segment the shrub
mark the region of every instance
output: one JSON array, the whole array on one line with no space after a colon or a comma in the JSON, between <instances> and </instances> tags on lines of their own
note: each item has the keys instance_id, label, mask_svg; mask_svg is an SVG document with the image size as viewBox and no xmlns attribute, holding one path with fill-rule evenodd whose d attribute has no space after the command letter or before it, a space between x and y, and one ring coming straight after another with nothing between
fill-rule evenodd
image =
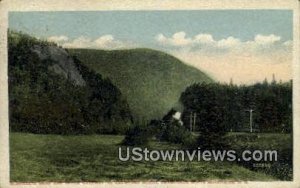
<instances>
[{"instance_id":1,"label":"shrub","mask_svg":"<svg viewBox=\"0 0 300 188\"><path fill-rule=\"evenodd\" d=\"M163 126L161 140L167 141L172 143L186 145L184 146L189 146L194 143L193 135L183 126L176 120L170 121L172 122L167 123Z\"/></svg>"},{"instance_id":2,"label":"shrub","mask_svg":"<svg viewBox=\"0 0 300 188\"><path fill-rule=\"evenodd\" d=\"M151 134L148 133L150 132L145 129L147 128L140 126L136 125L130 128L129 128L123 141L123 144L126 145L133 146L137 146L148 145Z\"/></svg>"}]
</instances>

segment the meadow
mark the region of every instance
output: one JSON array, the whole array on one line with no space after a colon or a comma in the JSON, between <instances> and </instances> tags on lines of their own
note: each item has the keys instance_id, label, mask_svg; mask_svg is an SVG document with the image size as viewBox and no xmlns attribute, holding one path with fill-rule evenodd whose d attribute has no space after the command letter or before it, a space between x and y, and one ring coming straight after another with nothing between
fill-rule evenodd
<instances>
[{"instance_id":1,"label":"meadow","mask_svg":"<svg viewBox=\"0 0 300 188\"><path fill-rule=\"evenodd\" d=\"M154 162L135 162L131 161L125 162L119 161L118 156L118 148L124 137L120 135L78 135L74 136L48 135L41 135L25 133L10 133L10 144L11 182L93 182L116 181L252 181L270 181L279 180L279 178L273 175L268 175L262 171L250 169L238 164L227 162L211 162L197 161L189 162L187 161L173 162L158 161ZM267 146L279 147L282 150L291 143L291 138L290 134L262 134L230 133L228 135L235 147L245 148L251 146L271 149ZM180 147L179 145L162 142L151 141L149 148L159 149L175 149Z\"/></svg>"}]
</instances>

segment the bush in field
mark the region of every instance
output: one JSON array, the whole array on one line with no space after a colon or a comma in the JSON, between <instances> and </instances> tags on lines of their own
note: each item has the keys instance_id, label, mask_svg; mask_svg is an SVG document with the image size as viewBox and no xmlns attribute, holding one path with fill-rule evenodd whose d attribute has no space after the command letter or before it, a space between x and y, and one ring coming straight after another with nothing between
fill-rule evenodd
<instances>
[{"instance_id":1,"label":"bush in field","mask_svg":"<svg viewBox=\"0 0 300 188\"><path fill-rule=\"evenodd\" d=\"M187 128L183 126L179 120L173 118L174 113L176 113L177 112L173 109L172 109L163 117L162 124L160 133L160 140L166 141L177 144L181 144L185 146L190 146L194 141L193 136L187 129Z\"/></svg>"},{"instance_id":2,"label":"bush in field","mask_svg":"<svg viewBox=\"0 0 300 188\"><path fill-rule=\"evenodd\" d=\"M163 121L162 120L158 120L154 119L155 120L151 120L147 127L147 130L150 135L158 140L161 140L162 132L164 125Z\"/></svg>"},{"instance_id":3,"label":"bush in field","mask_svg":"<svg viewBox=\"0 0 300 188\"><path fill-rule=\"evenodd\" d=\"M181 125L180 125L178 121L173 121L173 122L165 124L163 129L162 132L161 140L166 141L173 143L187 145L185 144L189 145L193 136L192 135L186 128Z\"/></svg>"},{"instance_id":4,"label":"bush in field","mask_svg":"<svg viewBox=\"0 0 300 188\"><path fill-rule=\"evenodd\" d=\"M123 141L124 146L125 145L134 146L140 146L147 145L151 136L145 127L137 125L135 125L127 130L126 135Z\"/></svg>"},{"instance_id":5,"label":"bush in field","mask_svg":"<svg viewBox=\"0 0 300 188\"><path fill-rule=\"evenodd\" d=\"M177 144L181 144L185 146L190 146L194 144L195 140L191 133L182 125L180 124L178 120L170 119L170 121L166 121L166 118L163 118L163 120L151 120L147 125L147 126L140 125L136 125L130 128L129 129L126 133L126 135L123 142L124 145L128 145L132 146L137 145L147 145L150 139L155 138L160 141L165 141Z\"/></svg>"}]
</instances>

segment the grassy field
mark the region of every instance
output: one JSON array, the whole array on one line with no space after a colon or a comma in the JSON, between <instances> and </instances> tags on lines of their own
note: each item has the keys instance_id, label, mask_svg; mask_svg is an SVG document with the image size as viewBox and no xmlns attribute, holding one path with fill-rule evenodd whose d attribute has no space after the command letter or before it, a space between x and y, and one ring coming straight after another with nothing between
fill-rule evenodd
<instances>
[{"instance_id":1,"label":"grassy field","mask_svg":"<svg viewBox=\"0 0 300 188\"><path fill-rule=\"evenodd\" d=\"M226 138L230 144L230 148L236 151L251 150L276 150L278 155L278 160L275 162L266 162L264 163L270 166L266 168L254 167L252 163L245 163L241 162L240 165L247 167L249 169L261 172L263 172L279 179L289 181L293 179L293 162L292 158L293 154L293 143L292 134L267 133L228 133Z\"/></svg>"},{"instance_id":2,"label":"grassy field","mask_svg":"<svg viewBox=\"0 0 300 188\"><path fill-rule=\"evenodd\" d=\"M232 133L228 133L226 137L228 138L233 148L253 148L262 150L265 149L287 149L291 150L292 148L292 135L290 134L270 133L251 133L251 134L243 132L234 132Z\"/></svg>"},{"instance_id":3,"label":"grassy field","mask_svg":"<svg viewBox=\"0 0 300 188\"><path fill-rule=\"evenodd\" d=\"M153 162L122 162L118 160L118 147L124 136L100 135L74 136L44 135L38 135L22 133L10 133L11 182L38 182L42 181L53 182L79 182L83 181L88 182L117 181L211 181L225 181L234 181L238 180L245 181L270 181L278 179L260 172L256 172L236 164L227 162L165 162L161 161ZM165 143L151 142L150 147L157 149L175 148L178 146ZM231 136L232 139L240 139L236 134ZM279 143L278 139L273 142Z\"/></svg>"}]
</instances>

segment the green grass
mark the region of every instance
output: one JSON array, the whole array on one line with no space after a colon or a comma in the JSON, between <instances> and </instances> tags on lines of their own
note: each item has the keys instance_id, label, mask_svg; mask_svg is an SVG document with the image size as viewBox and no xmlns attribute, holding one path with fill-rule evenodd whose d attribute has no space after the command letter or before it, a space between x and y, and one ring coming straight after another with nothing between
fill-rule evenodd
<instances>
[{"instance_id":1,"label":"green grass","mask_svg":"<svg viewBox=\"0 0 300 188\"><path fill-rule=\"evenodd\" d=\"M241 162L241 166L242 165L250 169L268 174L281 180L290 181L293 179L293 141L292 134L270 133L229 133L226 137L227 142L230 143L230 147L236 151L252 150L262 150L260 151L269 150L277 150L277 161L269 162L261 162L268 164L268 167L261 168L253 167L253 162Z\"/></svg>"},{"instance_id":2,"label":"green grass","mask_svg":"<svg viewBox=\"0 0 300 188\"><path fill-rule=\"evenodd\" d=\"M48 135L38 135L23 133L10 133L11 182L39 182L43 181L52 182L82 182L125 181L221 181L249 181L253 180L258 181L271 181L277 179L273 177L259 172L255 172L248 169L229 162L200 162L196 161L190 162L165 162L161 161L153 162L122 162L118 160L118 145L122 140L124 136L100 135L70 136ZM150 147L157 149L176 148L179 146L166 143L151 142Z\"/></svg>"},{"instance_id":3,"label":"green grass","mask_svg":"<svg viewBox=\"0 0 300 188\"><path fill-rule=\"evenodd\" d=\"M262 150L269 149L288 149L292 150L292 135L287 133L286 134L276 133L248 133L240 132L242 133L234 132L233 133L229 133L227 134L227 138L230 142L232 147L235 148L253 148Z\"/></svg>"},{"instance_id":4,"label":"green grass","mask_svg":"<svg viewBox=\"0 0 300 188\"><path fill-rule=\"evenodd\" d=\"M178 59L170 55L163 52L149 49L111 50L113 51L86 49L69 49L70 54L74 55L85 64L85 65L111 80L121 91L123 95L127 98L129 104L135 118L140 119L148 119L160 118L172 108L178 106L178 100L182 92L189 86L194 83L199 83L204 82L209 83L213 81L204 73L199 70L184 63Z\"/></svg>"}]
</instances>

